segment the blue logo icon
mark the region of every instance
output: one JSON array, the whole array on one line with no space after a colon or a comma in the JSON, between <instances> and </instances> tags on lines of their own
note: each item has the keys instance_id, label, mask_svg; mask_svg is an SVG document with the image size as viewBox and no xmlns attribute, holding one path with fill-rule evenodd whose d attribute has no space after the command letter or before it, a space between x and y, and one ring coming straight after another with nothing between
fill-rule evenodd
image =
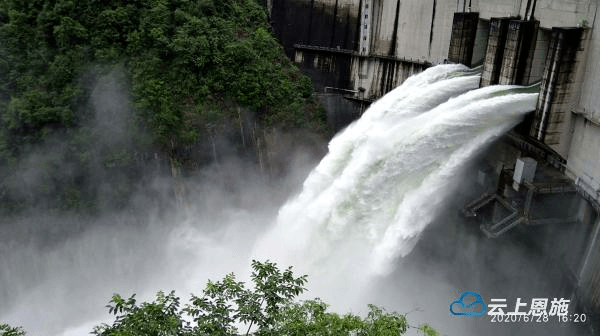
<instances>
[{"instance_id":1,"label":"blue logo icon","mask_svg":"<svg viewBox=\"0 0 600 336\"><path fill-rule=\"evenodd\" d=\"M449 307L450 311L453 315L462 316L482 316L486 313L487 307L482 298L478 293L468 291L463 293L460 297L451 303Z\"/></svg>"}]
</instances>

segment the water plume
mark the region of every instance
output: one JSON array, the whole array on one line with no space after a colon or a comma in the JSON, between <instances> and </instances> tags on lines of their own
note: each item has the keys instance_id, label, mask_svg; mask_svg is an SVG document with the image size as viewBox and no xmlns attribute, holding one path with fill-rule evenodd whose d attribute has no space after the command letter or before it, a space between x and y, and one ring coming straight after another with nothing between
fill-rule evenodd
<instances>
[{"instance_id":1,"label":"water plume","mask_svg":"<svg viewBox=\"0 0 600 336\"><path fill-rule=\"evenodd\" d=\"M445 203L454 193L460 182L460 174L468 165L471 159L490 143L521 121L525 113L534 110L537 97L537 93L521 93L516 86L492 86L478 89L480 76L463 65L445 65L431 68L411 78L371 106L358 121L348 127L330 142L328 154L311 173L304 183L302 191L281 208L274 228L256 247L257 255L276 256L285 262L295 265L307 265L307 270L314 272L332 268L339 274L385 275L393 270L395 260L411 251L424 228L434 220Z\"/></svg>"}]
</instances>

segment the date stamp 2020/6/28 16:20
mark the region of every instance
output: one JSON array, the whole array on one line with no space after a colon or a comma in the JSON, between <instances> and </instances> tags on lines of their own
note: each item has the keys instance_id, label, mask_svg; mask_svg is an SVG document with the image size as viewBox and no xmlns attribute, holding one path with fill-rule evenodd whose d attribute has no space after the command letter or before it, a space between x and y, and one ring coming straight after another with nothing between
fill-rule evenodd
<instances>
[{"instance_id":1,"label":"date stamp 2020/6/28 16:20","mask_svg":"<svg viewBox=\"0 0 600 336\"><path fill-rule=\"evenodd\" d=\"M520 297L516 298L514 305L509 306L507 298L491 298L487 305L479 293L470 291L465 291L455 300L451 302L449 307L452 314L456 316L489 316L492 323L546 323L552 320L562 323L587 323L587 317L585 313L573 313L569 312L570 299L562 298L550 298L538 297L528 300L524 300Z\"/></svg>"}]
</instances>

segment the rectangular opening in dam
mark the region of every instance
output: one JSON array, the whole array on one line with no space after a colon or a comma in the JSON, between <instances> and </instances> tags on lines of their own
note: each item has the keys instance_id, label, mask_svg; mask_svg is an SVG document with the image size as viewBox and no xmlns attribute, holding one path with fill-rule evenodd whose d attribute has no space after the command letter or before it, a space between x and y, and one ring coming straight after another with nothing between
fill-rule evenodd
<instances>
[{"instance_id":1,"label":"rectangular opening in dam","mask_svg":"<svg viewBox=\"0 0 600 336\"><path fill-rule=\"evenodd\" d=\"M526 84L531 84L539 82L542 80L545 62L548 53L550 42L552 35L552 30L540 27L538 29L536 42L535 46L535 50L533 54L532 67Z\"/></svg>"},{"instance_id":2,"label":"rectangular opening in dam","mask_svg":"<svg viewBox=\"0 0 600 336\"><path fill-rule=\"evenodd\" d=\"M471 65L473 67L483 65L485 58L486 51L488 42L488 38L490 27L490 21L485 19L479 19L475 40Z\"/></svg>"}]
</instances>

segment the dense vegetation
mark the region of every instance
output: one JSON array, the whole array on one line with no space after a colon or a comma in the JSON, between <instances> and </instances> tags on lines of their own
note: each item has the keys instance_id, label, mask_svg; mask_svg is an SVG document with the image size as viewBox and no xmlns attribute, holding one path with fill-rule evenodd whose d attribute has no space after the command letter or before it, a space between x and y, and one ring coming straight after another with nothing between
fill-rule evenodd
<instances>
[{"instance_id":1,"label":"dense vegetation","mask_svg":"<svg viewBox=\"0 0 600 336\"><path fill-rule=\"evenodd\" d=\"M101 336L146 336L159 335L188 336L197 335L226 336L242 335L303 336L347 335L364 336L399 336L405 334L410 327L405 315L388 312L381 308L369 304L369 311L366 317L350 314L341 315L327 311L327 304L318 299L299 302L294 299L305 290L306 276L295 277L290 267L282 272L274 263L254 261L252 276L253 288L246 288L245 284L236 280L234 274L227 275L223 280L216 282L209 281L201 297L195 296L182 308L180 299L173 292L166 294L159 292L155 301L138 304L134 296L127 299L115 294L108 307L110 312L117 316L112 325L104 324L96 327L93 334ZM23 329L0 325L0 336L25 336ZM417 328L420 333L427 336L439 336L438 332L426 324Z\"/></svg>"},{"instance_id":2,"label":"dense vegetation","mask_svg":"<svg viewBox=\"0 0 600 336\"><path fill-rule=\"evenodd\" d=\"M0 195L3 210L20 210L52 197L59 199L47 207L70 209L98 209L97 188L91 187L92 171L109 167L107 175L116 176L114 204L122 204L131 190L131 181L141 172L133 163L151 147L173 160L180 160L178 149L196 143L205 133L212 132L220 126L239 122L241 108L254 114L263 125L321 128L323 124L323 116L311 101L312 85L285 56L282 48L271 33L265 8L256 0L117 0L107 1L85 0L1 0L0 8ZM97 108L92 101L99 80L110 73L117 79L109 85L128 98L123 110L133 110L125 119L124 132L135 136L120 140L96 128ZM23 183L9 172L24 169L28 156L37 151L56 154L39 164L43 172L33 185L15 187ZM74 174L65 175L64 165Z\"/></svg>"}]
</instances>

